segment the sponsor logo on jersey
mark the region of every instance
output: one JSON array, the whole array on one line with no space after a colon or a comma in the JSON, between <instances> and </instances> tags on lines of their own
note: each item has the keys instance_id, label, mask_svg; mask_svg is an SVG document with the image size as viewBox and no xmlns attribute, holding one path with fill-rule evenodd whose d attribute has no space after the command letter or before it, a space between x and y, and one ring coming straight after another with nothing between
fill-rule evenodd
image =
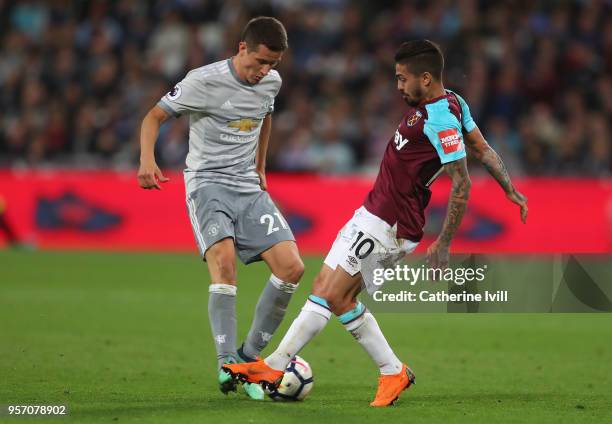
<instances>
[{"instance_id":1,"label":"sponsor logo on jersey","mask_svg":"<svg viewBox=\"0 0 612 424\"><path fill-rule=\"evenodd\" d=\"M411 127L415 125L422 116L422 114L420 111L416 111L416 113L408 118L407 118L406 122L407 126Z\"/></svg>"},{"instance_id":2,"label":"sponsor logo on jersey","mask_svg":"<svg viewBox=\"0 0 612 424\"><path fill-rule=\"evenodd\" d=\"M257 134L253 135L246 136L236 135L226 134L222 133L219 138L223 141L234 142L245 143L253 141L257 139L258 135Z\"/></svg>"},{"instance_id":3,"label":"sponsor logo on jersey","mask_svg":"<svg viewBox=\"0 0 612 424\"><path fill-rule=\"evenodd\" d=\"M169 99L173 101L177 99L181 96L182 92L181 87L178 85L174 86L167 94L168 99Z\"/></svg>"},{"instance_id":4,"label":"sponsor logo on jersey","mask_svg":"<svg viewBox=\"0 0 612 424\"><path fill-rule=\"evenodd\" d=\"M352 265L357 265L358 263L357 259L353 256L348 256L348 259L349 263L354 264Z\"/></svg>"},{"instance_id":5,"label":"sponsor logo on jersey","mask_svg":"<svg viewBox=\"0 0 612 424\"><path fill-rule=\"evenodd\" d=\"M402 149L409 141L409 139L403 137L398 129L395 133L394 141L396 148L398 151Z\"/></svg>"},{"instance_id":6,"label":"sponsor logo on jersey","mask_svg":"<svg viewBox=\"0 0 612 424\"><path fill-rule=\"evenodd\" d=\"M448 154L462 150L462 140L461 136L455 128L454 128L438 132L438 137L442 146L444 153Z\"/></svg>"},{"instance_id":7,"label":"sponsor logo on jersey","mask_svg":"<svg viewBox=\"0 0 612 424\"><path fill-rule=\"evenodd\" d=\"M249 132L258 127L261 120L246 118L238 120L228 122L228 127L236 129L240 131Z\"/></svg>"}]
</instances>

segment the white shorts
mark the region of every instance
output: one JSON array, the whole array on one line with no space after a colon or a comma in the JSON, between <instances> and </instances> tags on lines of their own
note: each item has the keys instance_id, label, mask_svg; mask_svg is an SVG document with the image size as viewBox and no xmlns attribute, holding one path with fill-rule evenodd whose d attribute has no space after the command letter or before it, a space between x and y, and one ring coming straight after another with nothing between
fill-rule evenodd
<instances>
[{"instance_id":1,"label":"white shorts","mask_svg":"<svg viewBox=\"0 0 612 424\"><path fill-rule=\"evenodd\" d=\"M419 243L404 239L398 239L396 226L391 226L383 220L369 212L363 206L356 210L354 215L340 231L324 261L326 265L335 270L339 265L352 276L360 272L368 291L375 289L371 283L373 278L374 268L392 268L407 254L412 252Z\"/></svg>"}]
</instances>

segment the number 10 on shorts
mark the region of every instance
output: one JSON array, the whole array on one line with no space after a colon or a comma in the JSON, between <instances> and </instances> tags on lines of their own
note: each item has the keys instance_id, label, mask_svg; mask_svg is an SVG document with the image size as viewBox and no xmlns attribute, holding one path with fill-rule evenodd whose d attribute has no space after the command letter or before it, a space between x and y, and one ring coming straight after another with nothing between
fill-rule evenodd
<instances>
[{"instance_id":1,"label":"number 10 on shorts","mask_svg":"<svg viewBox=\"0 0 612 424\"><path fill-rule=\"evenodd\" d=\"M267 236L281 229L277 226L275 226L275 219L273 215L275 215L280 223L283 229L289 229L288 225L285 221L281 214L275 211L274 214L265 214L260 217L260 224L268 224L267 232L266 236Z\"/></svg>"},{"instance_id":2,"label":"number 10 on shorts","mask_svg":"<svg viewBox=\"0 0 612 424\"><path fill-rule=\"evenodd\" d=\"M361 231L359 231L357 237L355 241L351 246L349 250L350 251L354 250L355 254L358 259L364 259L373 251L374 247L374 241L369 238L362 238L365 234Z\"/></svg>"}]
</instances>

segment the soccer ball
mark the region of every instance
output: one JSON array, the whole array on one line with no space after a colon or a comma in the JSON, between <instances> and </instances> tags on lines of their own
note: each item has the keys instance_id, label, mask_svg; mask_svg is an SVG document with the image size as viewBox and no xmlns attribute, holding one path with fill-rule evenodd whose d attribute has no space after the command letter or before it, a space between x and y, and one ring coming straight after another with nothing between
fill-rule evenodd
<instances>
[{"instance_id":1,"label":"soccer ball","mask_svg":"<svg viewBox=\"0 0 612 424\"><path fill-rule=\"evenodd\" d=\"M291 360L286 369L282 380L278 388L269 393L270 398L276 401L294 401L303 400L309 394L313 387L313 379L312 370L307 362L302 358L296 355Z\"/></svg>"}]
</instances>

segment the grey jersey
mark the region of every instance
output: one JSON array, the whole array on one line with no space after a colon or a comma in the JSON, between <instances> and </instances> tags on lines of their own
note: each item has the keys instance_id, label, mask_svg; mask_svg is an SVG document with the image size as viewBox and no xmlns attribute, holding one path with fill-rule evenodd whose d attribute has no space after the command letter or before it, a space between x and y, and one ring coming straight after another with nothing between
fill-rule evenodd
<instances>
[{"instance_id":1,"label":"grey jersey","mask_svg":"<svg viewBox=\"0 0 612 424\"><path fill-rule=\"evenodd\" d=\"M282 81L277 71L272 70L257 84L252 85L240 80L232 64L230 58L204 66L193 70L167 94L159 101L158 106L168 113L175 116L189 113L189 147L184 174L187 194L212 183L222 184L241 192L260 191L258 175L255 171L255 159L258 142L263 120L274 109L274 99L280 89Z\"/></svg>"}]
</instances>

